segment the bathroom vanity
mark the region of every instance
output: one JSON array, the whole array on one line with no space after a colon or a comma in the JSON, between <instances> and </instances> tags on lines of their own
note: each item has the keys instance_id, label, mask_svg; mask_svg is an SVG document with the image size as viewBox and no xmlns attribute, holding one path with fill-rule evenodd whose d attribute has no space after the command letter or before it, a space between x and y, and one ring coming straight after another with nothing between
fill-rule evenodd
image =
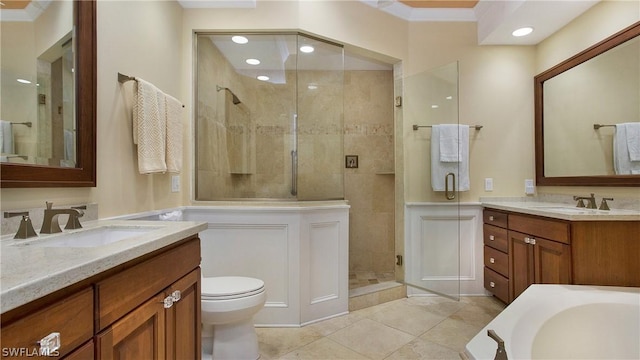
<instances>
[{"instance_id":1,"label":"bathroom vanity","mask_svg":"<svg viewBox=\"0 0 640 360\"><path fill-rule=\"evenodd\" d=\"M605 211L573 208L568 205L533 203L496 203L484 203L483 223L484 245L484 274L485 288L505 303L510 303L532 284L567 284L623 286L640 286L640 262L637 257L640 252L640 216L638 212L621 210Z\"/></svg>"},{"instance_id":2,"label":"bathroom vanity","mask_svg":"<svg viewBox=\"0 0 640 360\"><path fill-rule=\"evenodd\" d=\"M200 241L197 234L205 226L190 222L179 222L160 225L155 221L148 232L106 245L83 247L53 246L54 241L46 238L29 243L21 243L8 239L2 240L2 303L1 328L2 358L59 356L68 359L156 358L173 359L200 359ZM31 266L24 261L30 257L33 263L41 261L41 266ZM26 273L17 272L20 268L34 270ZM15 262L22 261L24 266Z\"/></svg>"}]
</instances>

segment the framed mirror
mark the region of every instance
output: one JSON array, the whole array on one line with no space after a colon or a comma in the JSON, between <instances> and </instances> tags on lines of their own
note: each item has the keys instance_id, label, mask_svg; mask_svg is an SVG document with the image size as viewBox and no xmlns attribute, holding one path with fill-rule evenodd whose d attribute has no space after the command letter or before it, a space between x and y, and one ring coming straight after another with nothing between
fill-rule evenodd
<instances>
[{"instance_id":1,"label":"framed mirror","mask_svg":"<svg viewBox=\"0 0 640 360\"><path fill-rule=\"evenodd\" d=\"M65 187L92 187L96 185L96 0L66 1L48 1L32 0L24 3L39 7L38 24L29 24L35 21L32 16L13 25L21 33L32 31L28 37L35 45L35 50L27 50L16 59L4 60L19 50L17 46L5 50L6 36L11 36L9 25L2 21L2 76L2 150L0 179L2 188ZM10 66L19 62L26 63L28 78L18 77ZM12 82L7 91L5 80ZM60 19L70 22L60 24ZM65 6L71 14L66 13Z\"/></svg>"},{"instance_id":2,"label":"framed mirror","mask_svg":"<svg viewBox=\"0 0 640 360\"><path fill-rule=\"evenodd\" d=\"M640 21L540 74L534 78L535 114L535 157L537 185L548 186L640 186L640 173L619 165L622 151L615 151L624 139L619 135L615 138L620 124L640 123ZM640 168L640 161L631 166Z\"/></svg>"}]
</instances>

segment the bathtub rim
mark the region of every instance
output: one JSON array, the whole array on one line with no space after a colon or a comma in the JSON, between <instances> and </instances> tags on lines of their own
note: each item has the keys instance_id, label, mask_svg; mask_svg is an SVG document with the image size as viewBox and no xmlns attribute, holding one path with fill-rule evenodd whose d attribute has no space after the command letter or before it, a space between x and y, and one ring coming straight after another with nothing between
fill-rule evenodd
<instances>
[{"instance_id":1,"label":"bathtub rim","mask_svg":"<svg viewBox=\"0 0 640 360\"><path fill-rule=\"evenodd\" d=\"M601 286L589 285L567 285L533 284L509 305L466 344L463 354L469 359L493 359L497 348L497 343L487 336L487 330L492 329L504 340L507 354L511 358L520 358L524 352L530 357L534 337L526 344L526 348L520 348L514 353L513 349L515 328L523 321L533 317L535 322L538 326L531 326L526 332L535 334L541 324L560 312L569 308L594 302L584 300L594 298L601 302L611 303L640 304L640 288L634 287ZM626 294L623 300L616 298L612 301L610 295ZM575 293L568 300L566 296L567 292ZM544 310L545 306L551 306L555 311ZM523 341L515 341L516 345L523 346ZM608 297L606 301L602 301L604 297ZM557 302L561 298L563 302Z\"/></svg>"}]
</instances>

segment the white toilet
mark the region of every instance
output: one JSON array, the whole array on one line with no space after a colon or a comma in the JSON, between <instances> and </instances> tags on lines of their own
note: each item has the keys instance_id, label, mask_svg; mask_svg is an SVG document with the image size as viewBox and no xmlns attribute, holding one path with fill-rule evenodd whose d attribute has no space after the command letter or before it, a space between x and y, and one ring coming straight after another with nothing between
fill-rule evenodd
<instances>
[{"instance_id":1,"label":"white toilet","mask_svg":"<svg viewBox=\"0 0 640 360\"><path fill-rule=\"evenodd\" d=\"M264 306L266 299L266 294L263 281L255 278L229 276L227 277L202 277L201 288L201 308L203 359L211 356L215 360L223 359L244 360L254 360L259 358L258 343L253 321L253 316Z\"/></svg>"}]
</instances>

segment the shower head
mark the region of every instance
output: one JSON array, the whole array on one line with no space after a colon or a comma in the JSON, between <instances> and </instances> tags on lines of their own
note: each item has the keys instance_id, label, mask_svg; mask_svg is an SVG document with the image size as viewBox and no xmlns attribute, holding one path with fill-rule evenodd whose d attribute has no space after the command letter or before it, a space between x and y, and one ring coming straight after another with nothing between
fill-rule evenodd
<instances>
[{"instance_id":1,"label":"shower head","mask_svg":"<svg viewBox=\"0 0 640 360\"><path fill-rule=\"evenodd\" d=\"M216 91L226 90L227 91L232 95L232 100L233 104L237 105L241 103L241 102L237 96L228 88L226 87L222 87L218 85L216 85Z\"/></svg>"}]
</instances>

